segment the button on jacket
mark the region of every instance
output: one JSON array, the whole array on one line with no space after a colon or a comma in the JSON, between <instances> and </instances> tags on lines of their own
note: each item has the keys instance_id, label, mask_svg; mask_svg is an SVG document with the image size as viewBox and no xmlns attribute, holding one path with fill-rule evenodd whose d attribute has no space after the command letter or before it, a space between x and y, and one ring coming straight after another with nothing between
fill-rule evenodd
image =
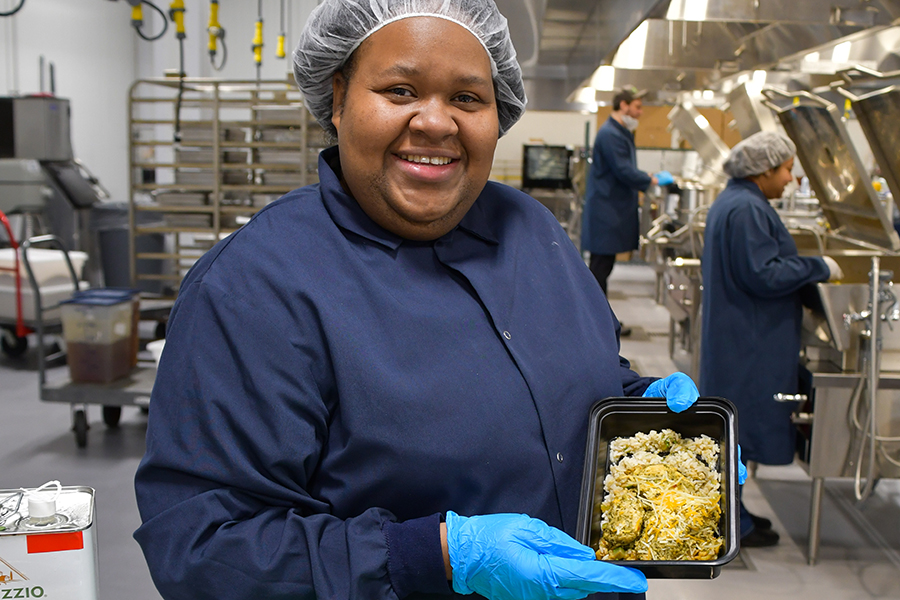
<instances>
[{"instance_id":1,"label":"button on jacket","mask_svg":"<svg viewBox=\"0 0 900 600\"><path fill-rule=\"evenodd\" d=\"M647 189L651 182L651 176L636 168L636 153L633 134L610 116L596 135L587 182L582 222L582 250L595 254L610 255L637 249L639 241L639 192Z\"/></svg>"},{"instance_id":2,"label":"button on jacket","mask_svg":"<svg viewBox=\"0 0 900 600\"><path fill-rule=\"evenodd\" d=\"M797 394L802 316L801 289L807 284L828 280L829 270L822 257L799 257L795 243L777 213L756 184L746 179L732 179L710 208L706 223L702 267L703 280L700 391L702 395L726 397L738 408L739 439L744 459L767 464L787 464L793 460L795 430L789 418L797 403L780 403L773 400L774 393Z\"/></svg>"},{"instance_id":3,"label":"button on jacket","mask_svg":"<svg viewBox=\"0 0 900 600\"><path fill-rule=\"evenodd\" d=\"M433 242L405 241L375 224L343 190L330 164L338 161L335 147L319 158L321 184L298 189L260 211L251 221L204 255L186 277L169 322L167 341L151 399L146 453L135 478L143 525L136 533L158 587L166 599L423 598L453 594L444 575L438 536L439 516L449 509L463 515L522 512L575 534L589 407L603 397L641 394L652 380L639 377L618 354L615 318L581 257L549 211L527 195L490 182L458 227Z\"/></svg>"}]
</instances>

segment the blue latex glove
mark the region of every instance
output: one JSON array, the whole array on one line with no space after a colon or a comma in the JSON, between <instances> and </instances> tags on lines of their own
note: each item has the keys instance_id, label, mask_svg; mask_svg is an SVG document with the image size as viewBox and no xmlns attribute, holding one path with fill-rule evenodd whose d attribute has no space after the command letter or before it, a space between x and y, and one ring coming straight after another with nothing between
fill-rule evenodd
<instances>
[{"instance_id":1,"label":"blue latex glove","mask_svg":"<svg viewBox=\"0 0 900 600\"><path fill-rule=\"evenodd\" d=\"M597 592L643 592L647 590L646 577L639 571L597 560L592 549L579 543L563 532L527 515L517 514L498 514L464 517L448 511L446 515L447 542L452 570L453 590L460 594L477 593L491 600L533 600L544 599L577 600Z\"/></svg>"},{"instance_id":2,"label":"blue latex glove","mask_svg":"<svg viewBox=\"0 0 900 600\"><path fill-rule=\"evenodd\" d=\"M738 483L743 486L748 476L747 470L742 460L741 455L741 448L738 444Z\"/></svg>"},{"instance_id":3,"label":"blue latex glove","mask_svg":"<svg viewBox=\"0 0 900 600\"><path fill-rule=\"evenodd\" d=\"M670 172L666 171L661 171L655 174L655 176L660 186L666 186L674 183L674 179Z\"/></svg>"},{"instance_id":4,"label":"blue latex glove","mask_svg":"<svg viewBox=\"0 0 900 600\"><path fill-rule=\"evenodd\" d=\"M681 412L692 406L699 396L698 390L692 379L682 372L676 372L666 377L652 382L643 394L643 397L662 397L666 399L668 408L675 412Z\"/></svg>"}]
</instances>

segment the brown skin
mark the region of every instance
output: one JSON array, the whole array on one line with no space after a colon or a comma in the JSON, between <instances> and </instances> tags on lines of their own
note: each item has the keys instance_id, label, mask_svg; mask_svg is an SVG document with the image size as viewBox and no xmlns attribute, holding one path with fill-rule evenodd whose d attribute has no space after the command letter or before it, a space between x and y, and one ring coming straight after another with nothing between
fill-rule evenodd
<instances>
[{"instance_id":1,"label":"brown skin","mask_svg":"<svg viewBox=\"0 0 900 600\"><path fill-rule=\"evenodd\" d=\"M793 177L791 172L794 164L794 158L792 157L778 166L758 175L747 177L747 179L755 183L765 195L767 199L775 199L781 197L787 184L792 181Z\"/></svg>"},{"instance_id":2,"label":"brown skin","mask_svg":"<svg viewBox=\"0 0 900 600\"><path fill-rule=\"evenodd\" d=\"M488 180L500 130L489 57L480 42L466 29L448 20L432 17L411 17L391 23L370 36L354 53L354 66L349 80L342 72L333 77L334 100L332 121L337 131L342 173L342 185L354 197L366 214L382 227L402 237L414 240L434 240L452 230L470 209ZM425 164L409 160L410 156L449 160L449 164Z\"/></svg>"}]
</instances>

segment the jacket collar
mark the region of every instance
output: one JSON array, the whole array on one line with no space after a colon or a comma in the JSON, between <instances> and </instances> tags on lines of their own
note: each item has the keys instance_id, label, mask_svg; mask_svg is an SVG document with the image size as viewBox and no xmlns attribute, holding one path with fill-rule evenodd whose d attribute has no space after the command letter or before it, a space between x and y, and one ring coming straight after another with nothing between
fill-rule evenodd
<instances>
[{"instance_id":1,"label":"jacket collar","mask_svg":"<svg viewBox=\"0 0 900 600\"><path fill-rule=\"evenodd\" d=\"M751 192L759 199L767 203L768 205L768 200L757 184L745 178L732 178L727 182L727 187L743 188Z\"/></svg>"},{"instance_id":2,"label":"jacket collar","mask_svg":"<svg viewBox=\"0 0 900 600\"><path fill-rule=\"evenodd\" d=\"M608 118L608 122L612 123L617 130L633 139L634 135L633 132L629 131L625 126L620 123L611 115Z\"/></svg>"},{"instance_id":3,"label":"jacket collar","mask_svg":"<svg viewBox=\"0 0 900 600\"><path fill-rule=\"evenodd\" d=\"M375 223L362 209L354 198L345 192L340 182L340 159L337 145L321 151L318 161L318 171L320 179L320 192L325 206L335 223L342 228L393 250L397 248L406 240ZM498 241L493 229L482 209L482 196L487 192L482 193L458 225L440 239L451 237L456 230L462 230L489 244L496 245Z\"/></svg>"}]
</instances>

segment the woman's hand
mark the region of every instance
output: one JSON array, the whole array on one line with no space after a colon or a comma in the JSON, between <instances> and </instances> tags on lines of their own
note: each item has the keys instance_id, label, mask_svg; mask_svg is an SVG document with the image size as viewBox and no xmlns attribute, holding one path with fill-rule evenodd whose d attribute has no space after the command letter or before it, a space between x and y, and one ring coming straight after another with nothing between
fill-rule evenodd
<instances>
[{"instance_id":1,"label":"woman's hand","mask_svg":"<svg viewBox=\"0 0 900 600\"><path fill-rule=\"evenodd\" d=\"M521 514L499 514L465 517L449 511L446 516L446 535L454 591L461 594L477 593L491 600L532 600L545 599L576 600L597 592L622 592L639 593L647 590L646 577L638 571L597 560L592 549L579 543L563 532L540 521Z\"/></svg>"},{"instance_id":2,"label":"woman's hand","mask_svg":"<svg viewBox=\"0 0 900 600\"><path fill-rule=\"evenodd\" d=\"M643 394L643 397L661 397L666 399L668 408L674 412L681 412L692 406L699 396L698 390L692 379L682 372L676 372L662 379L652 382Z\"/></svg>"}]
</instances>

